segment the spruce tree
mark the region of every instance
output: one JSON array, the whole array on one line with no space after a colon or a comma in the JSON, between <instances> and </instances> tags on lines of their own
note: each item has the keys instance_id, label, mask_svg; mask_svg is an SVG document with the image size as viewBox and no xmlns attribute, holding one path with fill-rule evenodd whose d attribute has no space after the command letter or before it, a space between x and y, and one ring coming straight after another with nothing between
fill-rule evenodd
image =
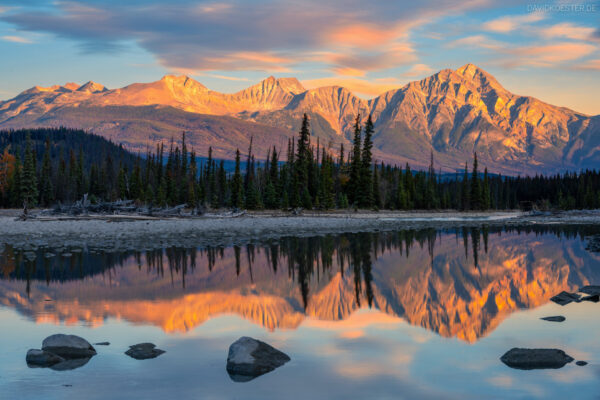
<instances>
[{"instance_id":1,"label":"spruce tree","mask_svg":"<svg viewBox=\"0 0 600 400\"><path fill-rule=\"evenodd\" d=\"M372 199L373 199L372 205L376 210L380 209L382 205L380 189L379 170L378 172L377 164L373 169Z\"/></svg>"},{"instance_id":2,"label":"spruce tree","mask_svg":"<svg viewBox=\"0 0 600 400\"><path fill-rule=\"evenodd\" d=\"M139 156L138 155L133 169L129 180L130 184L130 198L134 200L141 200L143 196L142 195L143 188L142 185L142 175Z\"/></svg>"},{"instance_id":3,"label":"spruce tree","mask_svg":"<svg viewBox=\"0 0 600 400\"><path fill-rule=\"evenodd\" d=\"M335 207L335 202L333 174L333 161L329 155L328 157L324 151L323 153L321 164L320 182L319 193L318 197L320 201L321 208L326 209L330 209Z\"/></svg>"},{"instance_id":4,"label":"spruce tree","mask_svg":"<svg viewBox=\"0 0 600 400\"><path fill-rule=\"evenodd\" d=\"M11 206L16 207L23 207L22 188L23 168L18 152L15 156L15 167L10 189L11 194L10 199Z\"/></svg>"},{"instance_id":5,"label":"spruce tree","mask_svg":"<svg viewBox=\"0 0 600 400\"><path fill-rule=\"evenodd\" d=\"M361 164L359 178L359 187L357 201L359 206L365 208L369 208L373 206L374 198L373 190L374 192L372 165L372 135L374 131L371 115L370 114L365 125L364 134L364 139L361 152Z\"/></svg>"},{"instance_id":6,"label":"spruce tree","mask_svg":"<svg viewBox=\"0 0 600 400\"><path fill-rule=\"evenodd\" d=\"M167 195L168 185L167 181L166 174L162 174L157 192L156 193L156 203L159 207L163 207L167 205L168 198Z\"/></svg>"},{"instance_id":7,"label":"spruce tree","mask_svg":"<svg viewBox=\"0 0 600 400\"><path fill-rule=\"evenodd\" d=\"M397 201L396 206L397 209L406 210L408 207L407 194L404 185L404 179L402 171L402 169L400 169L396 191L397 191L396 197Z\"/></svg>"},{"instance_id":8,"label":"spruce tree","mask_svg":"<svg viewBox=\"0 0 600 400\"><path fill-rule=\"evenodd\" d=\"M224 160L220 160L218 174L218 201L219 207L223 207L226 205L227 187L227 176L224 164Z\"/></svg>"},{"instance_id":9,"label":"spruce tree","mask_svg":"<svg viewBox=\"0 0 600 400\"><path fill-rule=\"evenodd\" d=\"M48 136L45 143L45 150L42 165L40 180L40 201L41 205L45 206L49 206L53 202L54 198L54 194L52 182L52 168L51 164L50 143L50 139Z\"/></svg>"},{"instance_id":10,"label":"spruce tree","mask_svg":"<svg viewBox=\"0 0 600 400\"><path fill-rule=\"evenodd\" d=\"M82 198L86 191L86 187L84 171L84 159L83 148L80 148L78 157L77 162L76 172L77 198L78 199Z\"/></svg>"},{"instance_id":11,"label":"spruce tree","mask_svg":"<svg viewBox=\"0 0 600 400\"><path fill-rule=\"evenodd\" d=\"M478 154L474 153L473 169L471 179L471 192L470 196L471 204L471 209L475 210L479 210L482 208L481 199L481 188L479 175L478 170L478 164L477 155Z\"/></svg>"},{"instance_id":12,"label":"spruce tree","mask_svg":"<svg viewBox=\"0 0 600 400\"><path fill-rule=\"evenodd\" d=\"M485 211L491 207L491 201L490 184L487 166L484 170L483 191L482 189L483 195L482 207Z\"/></svg>"},{"instance_id":13,"label":"spruce tree","mask_svg":"<svg viewBox=\"0 0 600 400\"><path fill-rule=\"evenodd\" d=\"M239 149L236 149L235 163L235 167L234 174L232 180L231 196L232 202L232 206L241 210L244 206L244 198L243 183L240 168L240 154Z\"/></svg>"},{"instance_id":14,"label":"spruce tree","mask_svg":"<svg viewBox=\"0 0 600 400\"><path fill-rule=\"evenodd\" d=\"M38 198L37 179L34 161L34 154L32 149L31 138L28 136L26 144L21 180L20 184L21 186L21 198L25 211L30 207L34 207Z\"/></svg>"},{"instance_id":15,"label":"spruce tree","mask_svg":"<svg viewBox=\"0 0 600 400\"><path fill-rule=\"evenodd\" d=\"M129 187L127 178L127 174L125 170L122 166L120 166L118 175L117 179L118 183L118 197L121 199L128 199L129 197Z\"/></svg>"},{"instance_id":16,"label":"spruce tree","mask_svg":"<svg viewBox=\"0 0 600 400\"><path fill-rule=\"evenodd\" d=\"M361 136L360 113L355 120L353 142L352 157L350 167L350 175L348 183L348 193L349 201L353 203L357 202L358 198L357 194L359 189L362 165L361 160Z\"/></svg>"},{"instance_id":17,"label":"spruce tree","mask_svg":"<svg viewBox=\"0 0 600 400\"><path fill-rule=\"evenodd\" d=\"M274 145L271 155L270 163L268 172L268 178L267 176L268 182L272 185L277 201L273 208L277 208L279 201L279 190L280 185L279 180L279 156Z\"/></svg>"},{"instance_id":18,"label":"spruce tree","mask_svg":"<svg viewBox=\"0 0 600 400\"><path fill-rule=\"evenodd\" d=\"M248 164L249 166L246 174L246 178L247 184L246 188L245 205L247 209L258 209L262 208L262 200L257 186L255 170L255 163L254 158L252 155L251 160Z\"/></svg>"},{"instance_id":19,"label":"spruce tree","mask_svg":"<svg viewBox=\"0 0 600 400\"><path fill-rule=\"evenodd\" d=\"M464 175L461 184L461 210L466 211L470 209L470 197L471 189L469 188L468 169L468 165L469 164L465 163Z\"/></svg>"},{"instance_id":20,"label":"spruce tree","mask_svg":"<svg viewBox=\"0 0 600 400\"><path fill-rule=\"evenodd\" d=\"M294 162L295 176L294 186L292 189L292 206L296 207L301 206L308 209L312 208L312 202L309 190L309 171L312 158L309 146L310 146L310 128L307 114L303 114L302 126L299 133L298 144L296 157Z\"/></svg>"}]
</instances>

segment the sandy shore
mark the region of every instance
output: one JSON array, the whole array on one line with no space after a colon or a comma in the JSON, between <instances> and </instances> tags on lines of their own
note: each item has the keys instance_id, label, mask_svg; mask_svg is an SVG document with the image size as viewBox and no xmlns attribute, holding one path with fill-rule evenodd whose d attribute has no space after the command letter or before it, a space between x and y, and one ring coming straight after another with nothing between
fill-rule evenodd
<instances>
[{"instance_id":1,"label":"sandy shore","mask_svg":"<svg viewBox=\"0 0 600 400\"><path fill-rule=\"evenodd\" d=\"M142 250L170 246L230 245L294 235L304 236L343 232L372 231L429 228L449 228L462 226L574 223L581 224L600 224L600 211L559 213L535 216L516 211L512 212L410 212L306 213L300 216L264 213L253 213L237 218L163 219L162 220L117 222L100 220L62 221L17 221L13 215L0 215L0 245L10 244L18 248L33 249L40 247L74 247L97 248L105 250Z\"/></svg>"}]
</instances>

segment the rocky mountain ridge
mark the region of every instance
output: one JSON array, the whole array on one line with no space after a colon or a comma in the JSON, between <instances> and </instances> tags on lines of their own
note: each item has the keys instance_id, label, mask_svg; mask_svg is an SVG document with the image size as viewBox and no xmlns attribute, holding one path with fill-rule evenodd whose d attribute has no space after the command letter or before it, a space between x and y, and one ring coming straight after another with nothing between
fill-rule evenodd
<instances>
[{"instance_id":1,"label":"rocky mountain ridge","mask_svg":"<svg viewBox=\"0 0 600 400\"><path fill-rule=\"evenodd\" d=\"M91 81L81 86L72 83L45 88L37 86L23 92L14 98L0 103L0 128L14 128L63 125L91 130L138 149L154 142L169 139L175 127L186 130L192 143L201 149L212 145L220 156L230 157L237 147L244 148L244 143L224 143L217 131L226 136L224 120L216 117L236 118L250 132L266 125L277 132L271 145L280 145L283 137L290 137L297 131L302 113L309 113L313 124L313 136L336 152L340 144L350 145L354 118L359 114L364 118L371 113L375 122L375 154L378 159L393 163L409 162L417 167L427 165L432 151L440 168L449 171L458 169L477 152L481 161L493 171L516 174L565 170L600 166L600 116L590 116L561 107L551 105L534 98L510 93L490 74L474 65L468 64L456 70L445 69L429 77L390 91L368 101L358 97L344 87L332 86L306 90L296 78L270 78L234 94L216 93L190 77L167 75L157 82L132 84L122 88L110 90ZM177 118L189 121L198 120L198 114L214 116L202 124L187 123L176 125L167 117L159 121L137 108L150 106L185 111L187 115L177 114ZM118 113L97 112L99 107L127 107L128 120ZM256 148L258 155L265 153L269 145L265 139L265 146Z\"/></svg>"}]
</instances>

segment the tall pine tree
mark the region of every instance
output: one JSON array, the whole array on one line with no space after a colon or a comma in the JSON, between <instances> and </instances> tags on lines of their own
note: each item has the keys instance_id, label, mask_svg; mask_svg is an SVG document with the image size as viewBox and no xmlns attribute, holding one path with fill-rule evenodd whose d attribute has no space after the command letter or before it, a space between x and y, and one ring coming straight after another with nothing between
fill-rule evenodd
<instances>
[{"instance_id":1,"label":"tall pine tree","mask_svg":"<svg viewBox=\"0 0 600 400\"><path fill-rule=\"evenodd\" d=\"M370 114L365 125L364 134L364 138L361 153L359 180L359 189L357 195L357 201L359 206L365 208L373 207L374 199L374 193L372 165L372 145L373 147L372 136L374 131L374 127L372 121Z\"/></svg>"},{"instance_id":2,"label":"tall pine tree","mask_svg":"<svg viewBox=\"0 0 600 400\"><path fill-rule=\"evenodd\" d=\"M355 119L353 140L352 157L350 164L350 175L348 185L348 193L349 201L353 203L357 202L358 198L357 194L359 189L362 165L361 160L361 132L362 130L360 122L360 114L358 114Z\"/></svg>"}]
</instances>

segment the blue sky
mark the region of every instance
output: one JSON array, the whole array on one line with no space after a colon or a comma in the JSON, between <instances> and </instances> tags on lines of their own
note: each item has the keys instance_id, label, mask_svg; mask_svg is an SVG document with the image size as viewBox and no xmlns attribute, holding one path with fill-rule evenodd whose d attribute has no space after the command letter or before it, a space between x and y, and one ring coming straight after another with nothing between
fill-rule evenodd
<instances>
[{"instance_id":1,"label":"blue sky","mask_svg":"<svg viewBox=\"0 0 600 400\"><path fill-rule=\"evenodd\" d=\"M600 114L600 1L510 1L474 0L465 1L439 0L408 1L308 0L228 0L206 1L178 0L163 1L149 0L88 0L84 1L0 0L0 75L0 99L7 99L34 85L46 86L92 80L113 88L136 82L155 81L168 72L193 76L212 90L235 92L271 75L298 77L307 88L335 84L347 87L362 97L368 98L447 68L455 69L470 62L490 72L509 90L590 114Z\"/></svg>"}]
</instances>

